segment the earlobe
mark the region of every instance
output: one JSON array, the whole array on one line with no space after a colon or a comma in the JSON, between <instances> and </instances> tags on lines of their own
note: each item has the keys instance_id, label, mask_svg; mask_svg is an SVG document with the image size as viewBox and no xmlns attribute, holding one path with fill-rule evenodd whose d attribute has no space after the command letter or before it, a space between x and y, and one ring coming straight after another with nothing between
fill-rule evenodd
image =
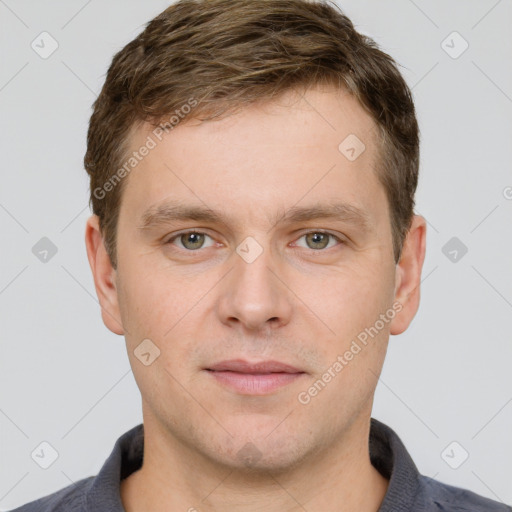
<instances>
[{"instance_id":1,"label":"earlobe","mask_svg":"<svg viewBox=\"0 0 512 512\"><path fill-rule=\"evenodd\" d=\"M100 305L103 322L109 330L116 334L120 335L124 334L119 307L118 292L115 281L116 275L116 271L112 266L110 259L104 245L103 238L99 226L99 217L93 214L86 222L85 241L88 259L93 275L96 291Z\"/></svg>"},{"instance_id":2,"label":"earlobe","mask_svg":"<svg viewBox=\"0 0 512 512\"><path fill-rule=\"evenodd\" d=\"M395 301L398 301L401 305L401 309L391 322L390 329L390 334L395 335L400 334L407 329L419 308L421 275L426 249L426 220L421 216L415 215L403 246L401 257L396 267Z\"/></svg>"}]
</instances>

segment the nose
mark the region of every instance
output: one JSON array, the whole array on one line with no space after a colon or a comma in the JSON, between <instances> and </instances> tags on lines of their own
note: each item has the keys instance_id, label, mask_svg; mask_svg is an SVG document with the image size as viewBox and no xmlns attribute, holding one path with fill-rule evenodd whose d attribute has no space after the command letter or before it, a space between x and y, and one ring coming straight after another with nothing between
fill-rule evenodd
<instances>
[{"instance_id":1,"label":"nose","mask_svg":"<svg viewBox=\"0 0 512 512\"><path fill-rule=\"evenodd\" d=\"M292 312L291 293L286 286L286 277L282 275L269 250L265 249L255 260L245 259L235 252L232 257L234 267L221 282L220 293L217 310L221 322L232 327L238 326L250 331L266 330L284 326L290 321Z\"/></svg>"}]
</instances>

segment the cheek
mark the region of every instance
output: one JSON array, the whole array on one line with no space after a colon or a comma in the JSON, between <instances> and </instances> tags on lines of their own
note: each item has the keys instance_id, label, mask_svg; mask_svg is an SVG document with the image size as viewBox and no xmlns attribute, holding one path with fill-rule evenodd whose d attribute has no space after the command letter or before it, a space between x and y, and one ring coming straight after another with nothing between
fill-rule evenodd
<instances>
[{"instance_id":1,"label":"cheek","mask_svg":"<svg viewBox=\"0 0 512 512\"><path fill-rule=\"evenodd\" d=\"M208 286L208 281L205 276L201 281L201 285L197 286L198 277L179 275L171 269L167 268L163 269L157 268L153 265L139 264L129 267L125 265L123 269L120 304L123 323L131 334L135 333L140 336L164 340L171 337L174 331L182 329L181 320L194 310L194 306L198 303Z\"/></svg>"},{"instance_id":2,"label":"cheek","mask_svg":"<svg viewBox=\"0 0 512 512\"><path fill-rule=\"evenodd\" d=\"M311 310L317 314L319 323L323 323L329 328L330 336L335 339L335 344L331 345L331 350L343 348L354 337L360 332L373 325L379 319L379 315L384 313L391 307L393 296L393 274L388 275L382 267L378 268L369 265L337 270L324 275L320 286L309 286L311 279L302 277L300 290L297 294Z\"/></svg>"},{"instance_id":3,"label":"cheek","mask_svg":"<svg viewBox=\"0 0 512 512\"><path fill-rule=\"evenodd\" d=\"M320 317L336 334L330 334L330 342L316 345L316 349L321 355L322 364L318 366L318 371L302 389L302 398L317 415L325 414L326 409L337 412L331 416L330 424L337 424L346 418L353 417L361 408L369 406L380 374L386 353L389 336L389 328L392 317L389 313L386 321L381 319L381 314L391 311L392 296L388 287L378 281L374 284L371 279L363 280L340 279L338 282L330 284L328 291L322 293L315 307Z\"/></svg>"}]
</instances>

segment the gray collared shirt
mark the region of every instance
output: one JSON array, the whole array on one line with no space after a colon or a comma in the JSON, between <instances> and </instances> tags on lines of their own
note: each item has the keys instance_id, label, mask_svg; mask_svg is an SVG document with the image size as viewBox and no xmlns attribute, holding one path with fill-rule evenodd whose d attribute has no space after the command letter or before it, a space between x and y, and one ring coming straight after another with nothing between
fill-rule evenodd
<instances>
[{"instance_id":1,"label":"gray collared shirt","mask_svg":"<svg viewBox=\"0 0 512 512\"><path fill-rule=\"evenodd\" d=\"M370 456L373 466L384 476L389 479L388 490L378 512L508 512L512 512L512 507L483 497L464 489L447 485L420 474L402 442L394 431L382 423L372 418L370 432ZM143 456L143 423L122 435L116 442L112 452L104 464L97 476L85 478L54 493L18 508L10 512L125 512L120 497L120 481L141 467Z\"/></svg>"}]
</instances>

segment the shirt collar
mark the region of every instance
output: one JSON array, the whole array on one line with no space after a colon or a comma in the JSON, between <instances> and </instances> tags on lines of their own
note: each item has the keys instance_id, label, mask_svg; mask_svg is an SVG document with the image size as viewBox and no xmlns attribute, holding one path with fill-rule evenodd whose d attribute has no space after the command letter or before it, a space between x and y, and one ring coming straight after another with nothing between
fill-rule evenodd
<instances>
[{"instance_id":1,"label":"shirt collar","mask_svg":"<svg viewBox=\"0 0 512 512\"><path fill-rule=\"evenodd\" d=\"M370 437L369 442L371 463L385 478L389 479L388 489L378 512L404 512L413 510L416 502L416 497L420 487L420 475L416 466L399 437L390 427L372 418L370 426Z\"/></svg>"}]
</instances>

